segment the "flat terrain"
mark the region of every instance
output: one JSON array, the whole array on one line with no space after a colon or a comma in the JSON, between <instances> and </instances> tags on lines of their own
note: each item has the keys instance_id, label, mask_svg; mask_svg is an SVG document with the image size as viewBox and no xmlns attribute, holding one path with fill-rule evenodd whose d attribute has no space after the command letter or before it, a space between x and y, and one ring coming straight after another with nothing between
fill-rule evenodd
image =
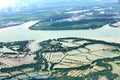
<instances>
[{"instance_id":1,"label":"flat terrain","mask_svg":"<svg viewBox=\"0 0 120 80\"><path fill-rule=\"evenodd\" d=\"M0 9L0 80L120 80L120 22L120 1L116 0L108 0L110 1L102 0L62 0L47 0L49 1L41 0L16 0L21 1L16 4L4 9Z\"/></svg>"},{"instance_id":2,"label":"flat terrain","mask_svg":"<svg viewBox=\"0 0 120 80\"><path fill-rule=\"evenodd\" d=\"M0 54L0 78L1 80L8 79L8 80L15 79L34 79L59 80L63 79L64 80L69 80L67 79L74 80L104 80L119 80L120 74L119 75L120 59L120 44L116 43L112 43L103 41L87 39L83 38L72 37L66 38L51 39L40 42L38 40L36 41L24 41L14 42L4 43L0 43L1 49L0 47L1 50L5 48L5 47L11 50L6 51L1 51ZM35 47L31 45L37 45L37 49L33 48Z\"/></svg>"},{"instance_id":3,"label":"flat terrain","mask_svg":"<svg viewBox=\"0 0 120 80\"><path fill-rule=\"evenodd\" d=\"M28 2L27 2L29 6L26 6L22 3L23 4L19 3L24 6L18 6L19 4L14 7L15 8L11 8L0 10L0 28L10 27L21 24L28 21L33 20L39 20L43 21L31 27L30 28L30 29L35 30L70 30L87 29L94 29L99 28L106 24L115 22L120 20L119 14L119 3L110 1L109 2L92 0L93 1L81 1L75 0L73 4L72 0L66 1L54 1L50 3L46 3L36 0L37 1L33 1L32 4ZM39 4L43 4L42 6L38 6ZM34 7L31 6L35 5L34 6ZM44 6L47 5L49 6ZM59 6L58 4L59 2ZM93 4L94 3L96 4Z\"/></svg>"}]
</instances>

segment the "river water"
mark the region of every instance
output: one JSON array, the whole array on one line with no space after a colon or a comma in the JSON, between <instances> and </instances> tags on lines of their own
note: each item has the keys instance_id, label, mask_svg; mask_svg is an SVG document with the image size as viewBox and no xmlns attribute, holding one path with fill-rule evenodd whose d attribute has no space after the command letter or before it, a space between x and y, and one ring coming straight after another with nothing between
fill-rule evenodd
<instances>
[{"instance_id":1,"label":"river water","mask_svg":"<svg viewBox=\"0 0 120 80\"><path fill-rule=\"evenodd\" d=\"M94 29L88 30L59 30L51 31L35 30L31 30L27 28L37 23L38 22L40 21L37 20L35 21L31 21L23 23L23 24L11 27L7 27L7 28L0 29L0 42L9 42L14 41L29 40L39 40L41 41L54 38L72 37L80 37L87 38L96 39L108 41L115 42L120 42L120 29L116 28L110 27L107 25L104 26L100 28L96 29L92 30Z\"/></svg>"}]
</instances>

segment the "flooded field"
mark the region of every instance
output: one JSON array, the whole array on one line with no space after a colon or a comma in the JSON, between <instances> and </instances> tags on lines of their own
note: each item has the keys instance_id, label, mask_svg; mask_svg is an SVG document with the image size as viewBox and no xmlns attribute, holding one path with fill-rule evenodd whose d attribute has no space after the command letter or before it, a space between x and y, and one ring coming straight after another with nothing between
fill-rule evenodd
<instances>
[{"instance_id":1,"label":"flooded field","mask_svg":"<svg viewBox=\"0 0 120 80\"><path fill-rule=\"evenodd\" d=\"M46 40L41 42L37 41L37 46L38 47L34 53L30 53L36 48L30 47L32 45L30 44L34 45L36 42L32 43L30 43L30 41L13 42L14 45L13 45L6 43L0 43L4 45L3 49L6 47L6 48L10 49L9 52L3 51L0 57L0 71L1 69L0 76L1 74L0 79L9 79L7 78L14 79L26 79L31 78L33 79L42 78L44 79L54 77L54 76L58 78L64 76L64 74L69 77L73 77L84 78L89 79L93 77L90 75L99 76L97 77L101 79L105 78L107 79L111 78L113 79L113 77L108 77L108 74L105 74L109 72L109 75L114 76L115 76L114 78L120 78L118 76L120 76L119 74L120 60L119 61L120 55L120 44L116 43L111 43L103 41L97 40L86 39L84 38L70 37L68 38L64 38L52 39ZM23 45L20 44L26 43L25 47L21 53L18 51L17 53L11 54L10 51L15 48L9 48L17 45L19 42L18 49ZM27 48L29 48L29 51L27 51ZM89 77L84 77L86 76L91 76ZM100 74L104 74L104 76L102 75ZM93 75L96 74L97 72L97 75ZM117 75L116 77L115 74Z\"/></svg>"}]
</instances>

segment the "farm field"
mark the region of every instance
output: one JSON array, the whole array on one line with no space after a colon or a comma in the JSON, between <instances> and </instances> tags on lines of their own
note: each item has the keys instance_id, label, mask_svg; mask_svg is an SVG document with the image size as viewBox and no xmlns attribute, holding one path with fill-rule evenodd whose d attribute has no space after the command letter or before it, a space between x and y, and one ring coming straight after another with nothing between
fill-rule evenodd
<instances>
[{"instance_id":1,"label":"farm field","mask_svg":"<svg viewBox=\"0 0 120 80\"><path fill-rule=\"evenodd\" d=\"M119 76L120 58L120 44L116 43L112 43L103 41L87 39L83 38L73 37L67 37L69 38L65 38L51 39L36 43L36 40L35 43L39 46L38 50L37 50L33 52L33 48L29 46L36 45L28 41L11 42L7 43L1 43L1 50L5 48L11 49L7 52L3 50L0 54L1 54L0 59L0 79L3 80L8 79L6 80L17 79L15 80L21 79L25 79L29 80L33 79L58 80L64 79L77 80L85 80L83 79L90 80L103 80L101 79L108 80L119 80L120 74ZM20 47L20 46L24 46L24 49L21 49L21 51L18 51ZM10 53L14 51L18 52L16 53ZM24 43L26 43L26 45L21 45ZM17 44L17 50L15 47Z\"/></svg>"},{"instance_id":2,"label":"farm field","mask_svg":"<svg viewBox=\"0 0 120 80\"><path fill-rule=\"evenodd\" d=\"M0 80L120 80L120 0L1 0L0 5Z\"/></svg>"}]
</instances>

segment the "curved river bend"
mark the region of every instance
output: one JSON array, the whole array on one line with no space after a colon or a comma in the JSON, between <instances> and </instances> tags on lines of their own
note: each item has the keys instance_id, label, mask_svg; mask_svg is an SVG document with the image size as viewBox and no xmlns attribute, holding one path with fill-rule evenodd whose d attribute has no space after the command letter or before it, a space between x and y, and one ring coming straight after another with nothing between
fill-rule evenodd
<instances>
[{"instance_id":1,"label":"curved river bend","mask_svg":"<svg viewBox=\"0 0 120 80\"><path fill-rule=\"evenodd\" d=\"M110 27L107 25L103 26L102 28L91 30L67 30L55 31L51 31L35 30L29 30L28 28L33 25L37 23L38 22L40 21L37 20L35 21L31 21L24 23L23 24L11 27L0 29L0 42L9 42L14 41L29 40L39 40L41 41L54 38L70 37L81 37L85 38L96 39L108 41L113 42L120 42L120 29L116 28Z\"/></svg>"}]
</instances>

